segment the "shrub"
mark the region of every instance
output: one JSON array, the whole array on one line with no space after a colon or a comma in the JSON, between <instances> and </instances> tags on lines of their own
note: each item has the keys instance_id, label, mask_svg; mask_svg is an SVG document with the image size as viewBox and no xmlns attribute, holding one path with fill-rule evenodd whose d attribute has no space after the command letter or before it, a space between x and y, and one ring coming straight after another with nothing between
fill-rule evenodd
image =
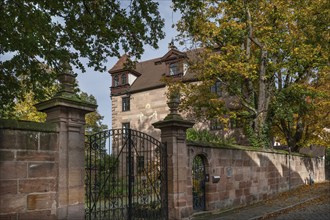
<instances>
[{"instance_id":1,"label":"shrub","mask_svg":"<svg viewBox=\"0 0 330 220\"><path fill-rule=\"evenodd\" d=\"M223 144L234 144L235 142L236 141L232 138L224 138L207 130L203 129L204 130L198 130L191 128L189 128L186 133L186 137L188 141L202 142L206 143Z\"/></svg>"}]
</instances>

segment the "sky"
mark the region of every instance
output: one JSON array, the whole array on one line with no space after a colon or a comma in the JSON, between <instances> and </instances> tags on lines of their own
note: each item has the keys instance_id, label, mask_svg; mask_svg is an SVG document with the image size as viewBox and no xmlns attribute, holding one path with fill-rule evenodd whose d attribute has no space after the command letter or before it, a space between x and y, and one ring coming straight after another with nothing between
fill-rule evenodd
<instances>
[{"instance_id":1,"label":"sky","mask_svg":"<svg viewBox=\"0 0 330 220\"><path fill-rule=\"evenodd\" d=\"M87 68L85 74L78 71L74 71L78 74L77 79L79 86L80 90L94 96L97 100L98 108L98 112L105 118L101 123L108 125L108 128L111 129L111 103L110 94L111 78L109 72L97 72L92 69ZM171 5L171 0L158 0L159 6L159 10L161 15L165 20L165 24L164 31L166 35L164 39L159 41L158 45L159 47L157 50L151 47L147 46L145 47L145 51L142 55L140 62L162 56L168 51L168 43L170 43L173 38L175 38L178 33L171 25L176 23L180 17L178 13L174 13L170 7ZM116 56L112 58L108 58L108 62L107 64L108 70L119 60Z\"/></svg>"}]
</instances>

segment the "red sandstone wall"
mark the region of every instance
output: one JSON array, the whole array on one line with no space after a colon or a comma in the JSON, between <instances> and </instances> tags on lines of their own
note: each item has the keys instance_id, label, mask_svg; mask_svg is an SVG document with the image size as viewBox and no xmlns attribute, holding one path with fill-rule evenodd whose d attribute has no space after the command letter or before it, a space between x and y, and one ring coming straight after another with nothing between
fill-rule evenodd
<instances>
[{"instance_id":1,"label":"red sandstone wall","mask_svg":"<svg viewBox=\"0 0 330 220\"><path fill-rule=\"evenodd\" d=\"M46 132L23 130L4 128L0 128L0 219L55 219L57 190L57 168L58 164L57 159L57 133L50 131Z\"/></svg>"},{"instance_id":2,"label":"red sandstone wall","mask_svg":"<svg viewBox=\"0 0 330 220\"><path fill-rule=\"evenodd\" d=\"M324 158L314 158L275 153L225 149L195 146L188 146L189 167L187 171L188 175L188 189L192 190L191 175L191 171L193 158L199 154L204 155L206 162L206 172L210 177L210 181L206 183L206 210L222 209L246 205L269 198L277 193L285 191L303 184L308 184L309 177L311 176L315 182L321 182L325 180ZM217 183L212 183L212 175L219 175L221 180ZM192 196L187 199L192 201Z\"/></svg>"}]
</instances>

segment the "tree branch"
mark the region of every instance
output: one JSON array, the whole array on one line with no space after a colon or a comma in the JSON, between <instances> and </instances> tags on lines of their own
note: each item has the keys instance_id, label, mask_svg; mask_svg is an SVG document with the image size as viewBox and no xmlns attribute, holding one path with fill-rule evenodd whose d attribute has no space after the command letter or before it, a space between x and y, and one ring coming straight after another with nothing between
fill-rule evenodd
<instances>
[{"instance_id":1,"label":"tree branch","mask_svg":"<svg viewBox=\"0 0 330 220\"><path fill-rule=\"evenodd\" d=\"M85 8L88 13L88 14L92 16L93 15L90 10L86 2L84 0L83 2L84 8Z\"/></svg>"},{"instance_id":2,"label":"tree branch","mask_svg":"<svg viewBox=\"0 0 330 220\"><path fill-rule=\"evenodd\" d=\"M245 107L251 111L256 115L257 115L257 110L247 102L245 97L240 96L239 94L235 94L235 97L239 99L244 107ZM223 84L226 86L229 86L229 84L223 81L220 77L216 77L217 79L218 80Z\"/></svg>"}]
</instances>

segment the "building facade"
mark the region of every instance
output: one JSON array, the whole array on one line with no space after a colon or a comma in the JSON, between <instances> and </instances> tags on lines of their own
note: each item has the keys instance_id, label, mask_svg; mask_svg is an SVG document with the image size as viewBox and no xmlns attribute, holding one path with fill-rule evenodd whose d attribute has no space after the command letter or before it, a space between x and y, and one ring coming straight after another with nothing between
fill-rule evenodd
<instances>
[{"instance_id":1,"label":"building facade","mask_svg":"<svg viewBox=\"0 0 330 220\"><path fill-rule=\"evenodd\" d=\"M153 123L163 119L169 112L167 105L166 91L167 89L165 83L161 80L164 76L177 77L187 81L190 80L194 80L192 74L189 74L187 70L187 62L184 61L189 58L188 57L187 53L180 52L172 45L169 46L169 51L162 57L137 63L134 70L124 67L129 56L123 55L118 61L109 71L112 77L111 95L112 107L112 128L130 128L144 132L154 137L159 138L159 131L155 130L151 123Z\"/></svg>"},{"instance_id":2,"label":"building facade","mask_svg":"<svg viewBox=\"0 0 330 220\"><path fill-rule=\"evenodd\" d=\"M163 120L169 112L167 104L167 95L166 97L167 88L163 79L170 78L181 80L188 83L198 83L196 76L188 69L188 61L194 60L201 51L200 49L181 52L170 42L168 51L164 56L149 60L137 63L134 69L127 68L126 64L129 56L124 55L118 61L109 71L112 78L111 94L112 106L112 128L131 128L148 134L158 139L160 138L160 132L153 127L152 123ZM238 143L246 142L241 127L237 123L231 122L230 130L224 131L223 126L216 120L211 120L206 123L196 123L194 128L203 129L208 129L222 136L229 135L234 136ZM210 89L210 91L216 93L221 97L225 97L226 105L232 100L231 98L222 87L220 82L216 82Z\"/></svg>"}]
</instances>

